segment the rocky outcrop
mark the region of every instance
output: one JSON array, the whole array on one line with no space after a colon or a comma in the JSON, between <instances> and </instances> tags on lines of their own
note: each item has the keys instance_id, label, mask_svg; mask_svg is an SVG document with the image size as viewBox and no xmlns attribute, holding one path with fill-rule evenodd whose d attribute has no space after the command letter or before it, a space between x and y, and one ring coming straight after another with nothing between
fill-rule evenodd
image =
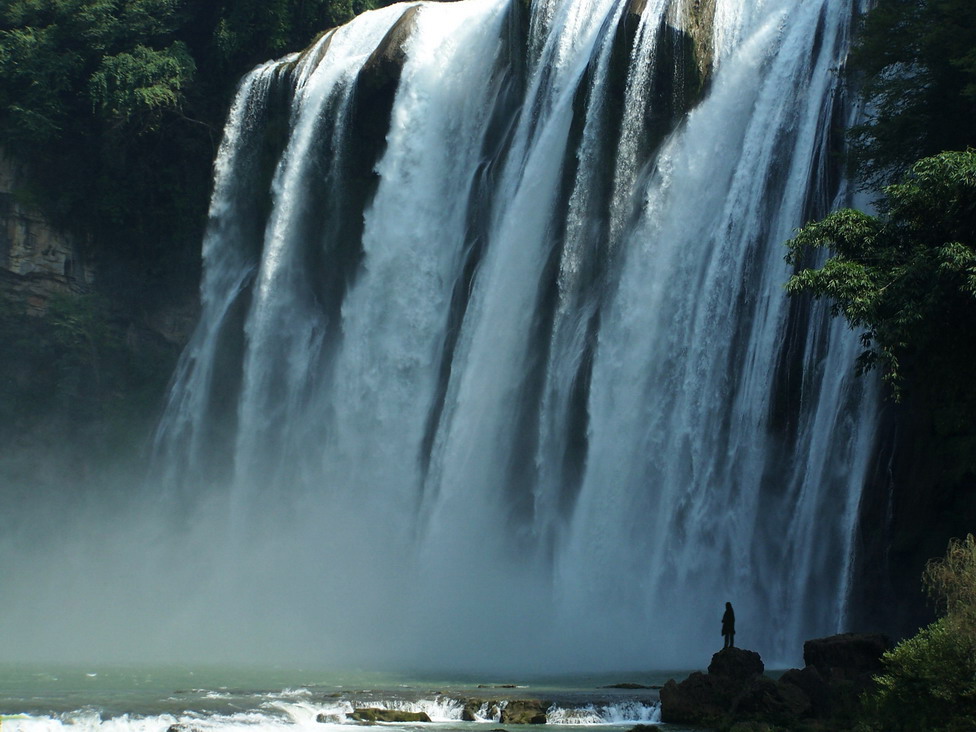
<instances>
[{"instance_id":1,"label":"rocky outcrop","mask_svg":"<svg viewBox=\"0 0 976 732\"><path fill-rule=\"evenodd\" d=\"M30 179L25 168L0 151L0 296L19 305L31 315L43 314L52 295L58 293L81 292L87 289L93 279L93 269L83 258L79 241L53 224L38 207L29 201Z\"/></svg>"},{"instance_id":2,"label":"rocky outcrop","mask_svg":"<svg viewBox=\"0 0 976 732\"><path fill-rule=\"evenodd\" d=\"M668 723L681 723L705 726L721 726L740 697L744 694L751 683L763 673L764 665L758 653L738 648L727 648L713 655L707 674L696 672L680 684L670 679L661 690L662 721Z\"/></svg>"},{"instance_id":3,"label":"rocky outcrop","mask_svg":"<svg viewBox=\"0 0 976 732\"><path fill-rule=\"evenodd\" d=\"M704 80L710 77L714 60L713 24L716 0L691 0L683 3L676 3L671 6L672 23L689 35L692 40L695 52L694 56L699 76Z\"/></svg>"},{"instance_id":4,"label":"rocky outcrop","mask_svg":"<svg viewBox=\"0 0 976 732\"><path fill-rule=\"evenodd\" d=\"M713 655L712 660L708 668L709 675L721 676L740 681L746 681L764 672L764 665L759 654L753 651L731 647L723 650Z\"/></svg>"},{"instance_id":5,"label":"rocky outcrop","mask_svg":"<svg viewBox=\"0 0 976 732\"><path fill-rule=\"evenodd\" d=\"M54 224L39 206L30 201L34 183L25 165L15 161L0 149L0 301L11 303L16 312L30 316L46 315L51 298L57 295L82 294L91 291L96 277L95 265L84 255L90 246L71 233ZM116 318L124 329L124 339L131 346L161 340L171 345L181 346L187 341L198 316L199 307L194 293L178 301L172 300L164 306L140 313L137 321L129 316Z\"/></svg>"},{"instance_id":6,"label":"rocky outcrop","mask_svg":"<svg viewBox=\"0 0 976 732\"><path fill-rule=\"evenodd\" d=\"M463 705L461 720L471 722L497 718L501 724L518 725L531 724L535 725L547 723L547 712L552 705L551 701L535 699L511 699L465 698L460 700ZM503 686L490 688L510 688Z\"/></svg>"},{"instance_id":7,"label":"rocky outcrop","mask_svg":"<svg viewBox=\"0 0 976 732\"><path fill-rule=\"evenodd\" d=\"M778 680L783 684L789 684L802 692L809 701L808 714L815 718L827 718L832 716L834 708L834 695L829 685L815 668L808 666L803 669L789 669Z\"/></svg>"},{"instance_id":8,"label":"rocky outcrop","mask_svg":"<svg viewBox=\"0 0 976 732\"><path fill-rule=\"evenodd\" d=\"M662 722L717 727L723 725L739 694L742 690L743 685L729 678L695 672L682 682L668 681L660 691L662 718Z\"/></svg>"},{"instance_id":9,"label":"rocky outcrop","mask_svg":"<svg viewBox=\"0 0 976 732\"><path fill-rule=\"evenodd\" d=\"M881 655L889 648L889 641L886 636L878 634L859 634L847 633L819 639L810 640L804 643L804 662L807 667L814 667L827 681L838 681L865 678L882 672Z\"/></svg>"},{"instance_id":10,"label":"rocky outcrop","mask_svg":"<svg viewBox=\"0 0 976 732\"><path fill-rule=\"evenodd\" d=\"M763 675L764 667L757 653L740 649L726 649L714 655L707 674L696 672L680 683L670 679L660 692L662 721L743 732L750 730L849 730L858 711L859 698L871 685L873 675L881 671L881 655L887 648L887 638L875 635L845 634L808 641L804 646L805 668L786 671L776 680Z\"/></svg>"},{"instance_id":11,"label":"rocky outcrop","mask_svg":"<svg viewBox=\"0 0 976 732\"><path fill-rule=\"evenodd\" d=\"M752 680L735 700L731 712L732 718L737 721L756 721L788 729L793 729L799 726L801 720L809 716L811 703L802 690L792 684L774 680L761 675Z\"/></svg>"},{"instance_id":12,"label":"rocky outcrop","mask_svg":"<svg viewBox=\"0 0 976 732\"><path fill-rule=\"evenodd\" d=\"M462 721L468 721L473 722L485 718L492 719L497 718L501 719L501 708L502 702L479 699L467 699L463 700Z\"/></svg>"},{"instance_id":13,"label":"rocky outcrop","mask_svg":"<svg viewBox=\"0 0 976 732\"><path fill-rule=\"evenodd\" d=\"M500 723L505 724L546 724L547 720L546 711L551 705L547 702L536 700L515 700L508 703L501 710Z\"/></svg>"}]
</instances>

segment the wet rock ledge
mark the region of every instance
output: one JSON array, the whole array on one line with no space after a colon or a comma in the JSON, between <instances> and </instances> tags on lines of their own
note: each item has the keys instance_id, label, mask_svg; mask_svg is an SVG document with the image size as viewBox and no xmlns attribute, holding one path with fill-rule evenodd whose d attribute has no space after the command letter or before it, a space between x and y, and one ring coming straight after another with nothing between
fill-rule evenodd
<instances>
[{"instance_id":1,"label":"wet rock ledge","mask_svg":"<svg viewBox=\"0 0 976 732\"><path fill-rule=\"evenodd\" d=\"M706 673L696 672L680 683L670 679L660 692L662 721L739 732L772 732L780 730L796 730L809 732L850 729L857 712L861 694L873 686L872 676L881 672L881 655L889 646L887 638L880 635L845 634L807 641L804 645L804 669L789 669L777 679L764 676L764 665L758 653L738 648L725 649L714 655Z\"/></svg>"}]
</instances>

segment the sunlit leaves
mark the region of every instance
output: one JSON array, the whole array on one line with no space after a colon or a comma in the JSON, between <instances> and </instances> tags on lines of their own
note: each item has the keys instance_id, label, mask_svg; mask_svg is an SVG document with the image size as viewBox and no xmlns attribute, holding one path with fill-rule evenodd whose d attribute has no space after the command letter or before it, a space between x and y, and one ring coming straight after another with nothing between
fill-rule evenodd
<instances>
[{"instance_id":1,"label":"sunlit leaves","mask_svg":"<svg viewBox=\"0 0 976 732\"><path fill-rule=\"evenodd\" d=\"M804 293L829 300L834 313L845 316L852 328L861 330L865 349L858 362L862 370L878 367L898 395L903 383L903 357L924 353L926 359L952 359L953 342L972 342L973 332L968 328L976 322L976 151L949 152L919 161L900 182L885 189L879 218L854 210L841 210L802 228L789 243L788 261L800 268L785 286L791 295ZM803 267L815 249L827 249L831 254L820 267Z\"/></svg>"},{"instance_id":2,"label":"sunlit leaves","mask_svg":"<svg viewBox=\"0 0 976 732\"><path fill-rule=\"evenodd\" d=\"M198 250L210 187L211 164L231 96L242 75L259 62L301 49L323 30L375 5L373 0L0 0L0 146L32 173L28 182L48 217L87 244L85 255L97 261L99 285L135 301L175 286L192 288L199 263Z\"/></svg>"},{"instance_id":3,"label":"sunlit leaves","mask_svg":"<svg viewBox=\"0 0 976 732\"><path fill-rule=\"evenodd\" d=\"M186 86L191 82L196 67L184 44L169 37L179 22L177 11L179 3L172 0L21 0L0 9L0 130L7 142L42 146L62 138L67 126L83 127L90 116L114 129L131 120L137 123L132 133L152 128L151 113L180 109Z\"/></svg>"},{"instance_id":4,"label":"sunlit leaves","mask_svg":"<svg viewBox=\"0 0 976 732\"><path fill-rule=\"evenodd\" d=\"M923 578L925 586L944 614L940 619L899 644L883 656L885 672L876 678L876 690L865 698L865 718L861 729L890 731L923 729L937 731L972 730L976 716L976 541L971 533L965 538L950 541L945 557L929 562Z\"/></svg>"},{"instance_id":5,"label":"sunlit leaves","mask_svg":"<svg viewBox=\"0 0 976 732\"><path fill-rule=\"evenodd\" d=\"M132 51L104 57L98 70L91 77L89 84L93 102L105 117L121 123L141 119L141 128L151 128L158 113L163 110L178 109L181 105L183 89L195 72L195 64L184 43L176 42L166 49L155 50L139 45Z\"/></svg>"}]
</instances>

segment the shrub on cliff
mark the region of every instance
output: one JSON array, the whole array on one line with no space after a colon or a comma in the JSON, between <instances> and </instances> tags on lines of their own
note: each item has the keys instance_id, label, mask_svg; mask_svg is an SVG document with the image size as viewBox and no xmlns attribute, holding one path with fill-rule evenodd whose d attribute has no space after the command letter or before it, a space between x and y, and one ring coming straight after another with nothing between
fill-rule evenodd
<instances>
[{"instance_id":1,"label":"shrub on cliff","mask_svg":"<svg viewBox=\"0 0 976 732\"><path fill-rule=\"evenodd\" d=\"M861 729L865 732L894 732L925 729L931 732L958 732L976 729L976 541L971 533L965 540L952 540L944 558L929 563L924 579L929 592L939 603L946 615L883 655L885 673L876 677L877 689L865 699L865 717Z\"/></svg>"}]
</instances>

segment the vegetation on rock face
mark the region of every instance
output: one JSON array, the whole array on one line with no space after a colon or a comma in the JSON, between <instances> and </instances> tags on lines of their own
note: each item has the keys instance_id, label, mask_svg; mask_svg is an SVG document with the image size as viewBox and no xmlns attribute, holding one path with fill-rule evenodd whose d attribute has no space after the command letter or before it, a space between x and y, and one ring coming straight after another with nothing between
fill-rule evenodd
<instances>
[{"instance_id":1,"label":"vegetation on rock face","mask_svg":"<svg viewBox=\"0 0 976 732\"><path fill-rule=\"evenodd\" d=\"M866 102L866 120L852 130L852 162L863 179L875 189L901 176L916 160L947 150L962 150L976 143L976 20L976 4L969 0L880 0L872 11L866 15L849 66L862 86L862 95Z\"/></svg>"},{"instance_id":2,"label":"vegetation on rock face","mask_svg":"<svg viewBox=\"0 0 976 732\"><path fill-rule=\"evenodd\" d=\"M844 316L852 328L859 330L864 348L856 366L862 371L878 368L898 400L907 389L914 398L916 421L935 442L945 476L952 482L976 471L976 383L968 375L976 357L976 211L976 151L948 152L918 161L900 183L886 187L876 217L850 208L835 212L820 221L808 224L789 243L789 261L799 265L810 249L827 248L832 253L820 267L800 269L786 284L789 294L807 293L829 299L834 312Z\"/></svg>"},{"instance_id":3,"label":"vegetation on rock face","mask_svg":"<svg viewBox=\"0 0 976 732\"><path fill-rule=\"evenodd\" d=\"M790 280L788 291L829 298L854 328L865 328L866 351L859 362L862 368L881 366L886 379L895 386L902 382L901 356L924 347L929 328L943 324L951 328L966 323L975 291L966 274L972 267L976 214L976 156L963 151L976 143L976 5L970 0L881 0L864 18L849 64L865 104L866 121L849 132L852 166L866 187L883 190L878 218L847 209L805 226L790 244L789 261L802 265L807 248L826 247L835 253L822 268L805 270ZM929 299L922 292L931 287L936 289Z\"/></svg>"},{"instance_id":4,"label":"vegetation on rock face","mask_svg":"<svg viewBox=\"0 0 976 732\"><path fill-rule=\"evenodd\" d=\"M320 32L386 0L11 0L0 4L0 145L2 152L28 169L31 188L13 191L17 199L36 205L54 225L74 235L96 267L96 293L53 297L44 317L27 316L12 294L8 301L0 291L0 441L49 458L60 449L69 465L79 454L96 459L128 451L147 436L175 361L177 348L145 329L150 315L161 305L184 304L196 289L214 158L227 109L239 78L256 63L303 48ZM0 459L0 484L11 482L10 467ZM37 482L31 468L17 467L27 482Z\"/></svg>"},{"instance_id":5,"label":"vegetation on rock face","mask_svg":"<svg viewBox=\"0 0 976 732\"><path fill-rule=\"evenodd\" d=\"M870 553L859 581L873 605L865 609L863 621L908 634L932 618L911 596L911 579L949 537L965 531L976 514L976 385L969 375L976 352L976 154L976 2L969 0L879 0L864 17L848 66L849 76L863 100L865 120L848 134L851 169L864 189L879 193L875 215L846 209L803 227L789 244L788 260L799 268L786 286L790 294L824 298L862 337L863 351L856 365L861 370L878 369L900 405L888 405L878 438L886 441L863 509L861 530ZM936 627L928 632L932 644L944 637ZM826 260L813 256L820 247L830 251Z\"/></svg>"},{"instance_id":6,"label":"vegetation on rock face","mask_svg":"<svg viewBox=\"0 0 976 732\"><path fill-rule=\"evenodd\" d=\"M972 363L974 344L971 336L976 325L976 151L945 153L918 161L900 183L886 187L879 205L880 217L845 208L805 227L789 243L789 262L799 264L809 249L828 248L832 254L821 267L801 269L789 280L786 291L830 298L835 313L845 316L852 328L863 329L862 340L866 348L858 360L862 371L879 366L885 379L897 390L902 387L907 360L920 377L939 377L948 388L952 381L961 381L952 392L969 385L966 363Z\"/></svg>"},{"instance_id":7,"label":"vegetation on rock face","mask_svg":"<svg viewBox=\"0 0 976 732\"><path fill-rule=\"evenodd\" d=\"M187 0L13 0L0 6L0 138L8 154L31 164L39 189L18 194L34 198L57 223L90 243L98 266L100 286L114 298L133 305L195 286L199 267L199 249L209 193L211 165L231 94L240 76L255 63L302 48L319 32L373 6L375 0L220 0L204 3Z\"/></svg>"},{"instance_id":8,"label":"vegetation on rock face","mask_svg":"<svg viewBox=\"0 0 976 732\"><path fill-rule=\"evenodd\" d=\"M966 149L976 143L976 5L968 0L881 0L865 18L850 62L865 101L867 120L850 131L851 161L866 188L884 185L876 216L846 209L803 227L789 244L788 261L800 267L811 262L808 251L826 247L832 254L821 266L799 270L786 285L790 294L808 294L829 299L835 312L844 316L853 329L861 330L865 348L857 363L862 371L878 367L897 398L910 390L929 413L935 434L967 443L953 450L964 463L954 471L961 474L976 465L963 455L976 445L972 427L976 413L976 387L966 375L976 350L972 335L976 319L976 153Z\"/></svg>"},{"instance_id":9,"label":"vegetation on rock face","mask_svg":"<svg viewBox=\"0 0 976 732\"><path fill-rule=\"evenodd\" d=\"M945 558L930 562L924 577L926 588L944 612L944 616L884 655L885 673L876 678L877 690L866 698L863 730L893 732L924 729L934 732L951 732L976 729L976 541L971 533L963 540L951 540Z\"/></svg>"}]
</instances>

